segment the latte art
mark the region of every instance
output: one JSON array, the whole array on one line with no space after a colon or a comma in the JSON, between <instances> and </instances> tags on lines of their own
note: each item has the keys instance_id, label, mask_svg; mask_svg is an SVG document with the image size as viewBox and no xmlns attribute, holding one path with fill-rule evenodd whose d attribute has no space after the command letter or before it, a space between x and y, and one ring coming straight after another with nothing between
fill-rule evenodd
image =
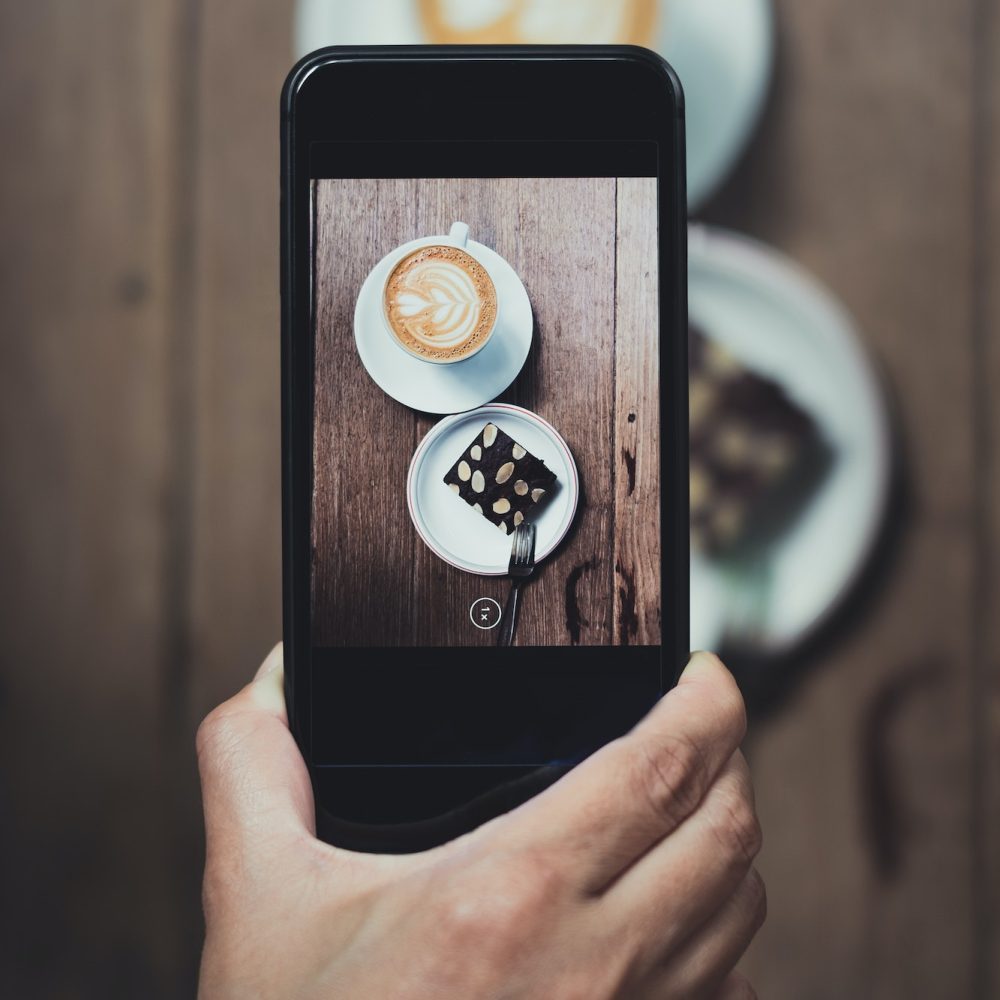
<instances>
[{"instance_id":1,"label":"latte art","mask_svg":"<svg viewBox=\"0 0 1000 1000\"><path fill-rule=\"evenodd\" d=\"M651 45L656 32L659 3L655 0L419 0L418 8L429 42L446 44L517 43L621 43Z\"/></svg>"},{"instance_id":2,"label":"latte art","mask_svg":"<svg viewBox=\"0 0 1000 1000\"><path fill-rule=\"evenodd\" d=\"M479 322L483 304L476 286L469 273L452 261L438 258L431 258L415 263L398 282L390 308L393 325L402 329L417 342L432 350L450 349L468 340Z\"/></svg>"},{"instance_id":3,"label":"latte art","mask_svg":"<svg viewBox=\"0 0 1000 1000\"><path fill-rule=\"evenodd\" d=\"M496 291L486 269L467 252L454 246L435 245L421 248L404 257L395 267L386 282L384 307L390 329L405 349L429 360L445 361L460 360L478 351L492 332L496 317Z\"/></svg>"}]
</instances>

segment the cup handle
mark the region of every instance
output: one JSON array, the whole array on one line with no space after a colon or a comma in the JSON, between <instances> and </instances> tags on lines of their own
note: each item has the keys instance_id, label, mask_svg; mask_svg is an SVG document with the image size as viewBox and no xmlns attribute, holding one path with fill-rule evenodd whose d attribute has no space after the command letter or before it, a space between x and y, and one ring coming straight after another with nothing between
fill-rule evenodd
<instances>
[{"instance_id":1,"label":"cup handle","mask_svg":"<svg viewBox=\"0 0 1000 1000\"><path fill-rule=\"evenodd\" d=\"M466 248L469 235L469 227L466 223L456 221L451 227L449 234L449 240L456 246L462 248Z\"/></svg>"}]
</instances>

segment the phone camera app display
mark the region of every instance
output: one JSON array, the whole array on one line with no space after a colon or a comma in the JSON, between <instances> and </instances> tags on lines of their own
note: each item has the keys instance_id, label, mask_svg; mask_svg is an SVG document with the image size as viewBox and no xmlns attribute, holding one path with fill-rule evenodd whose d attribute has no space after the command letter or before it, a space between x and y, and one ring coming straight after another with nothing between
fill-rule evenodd
<instances>
[{"instance_id":1,"label":"phone camera app display","mask_svg":"<svg viewBox=\"0 0 1000 1000\"><path fill-rule=\"evenodd\" d=\"M314 323L314 405L312 527L312 645L317 648L658 647L661 641L657 188L656 177L597 177L372 179L316 178L312 183Z\"/></svg>"}]
</instances>

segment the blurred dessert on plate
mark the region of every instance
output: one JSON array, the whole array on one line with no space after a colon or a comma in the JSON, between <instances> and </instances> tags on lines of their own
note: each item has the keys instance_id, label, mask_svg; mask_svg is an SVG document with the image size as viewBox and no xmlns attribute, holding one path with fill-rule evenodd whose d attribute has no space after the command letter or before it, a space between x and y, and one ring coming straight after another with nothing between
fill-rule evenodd
<instances>
[{"instance_id":1,"label":"blurred dessert on plate","mask_svg":"<svg viewBox=\"0 0 1000 1000\"><path fill-rule=\"evenodd\" d=\"M747 368L731 352L692 325L689 332L690 506L692 548L706 556L719 557L751 543L763 543L788 524L817 485L825 462L825 449L816 423L778 383Z\"/></svg>"}]
</instances>

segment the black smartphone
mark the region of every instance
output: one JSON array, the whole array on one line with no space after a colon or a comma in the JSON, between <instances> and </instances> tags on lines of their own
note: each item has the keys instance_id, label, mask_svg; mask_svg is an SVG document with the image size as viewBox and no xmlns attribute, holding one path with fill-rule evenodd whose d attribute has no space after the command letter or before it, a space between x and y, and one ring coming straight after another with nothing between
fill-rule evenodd
<instances>
[{"instance_id":1,"label":"black smartphone","mask_svg":"<svg viewBox=\"0 0 1000 1000\"><path fill-rule=\"evenodd\" d=\"M675 681L688 653L688 562L686 218L683 97L679 81L664 60L641 47L332 47L307 56L290 73L282 94L282 319L284 642L290 724L312 775L320 836L350 849L385 852L419 851L452 838L534 796L603 744L628 731Z\"/></svg>"}]
</instances>

